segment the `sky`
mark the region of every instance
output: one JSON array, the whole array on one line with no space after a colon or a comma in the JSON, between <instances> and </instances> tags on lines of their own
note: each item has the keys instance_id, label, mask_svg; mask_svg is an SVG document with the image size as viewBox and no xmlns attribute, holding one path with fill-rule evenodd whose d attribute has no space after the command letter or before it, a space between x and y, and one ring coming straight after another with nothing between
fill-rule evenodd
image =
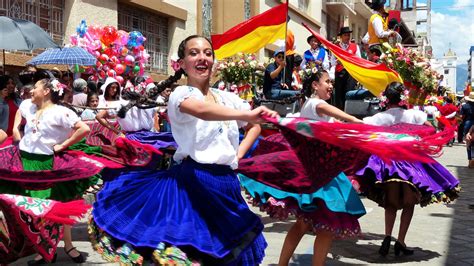
<instances>
[{"instance_id":1,"label":"sky","mask_svg":"<svg viewBox=\"0 0 474 266\"><path fill-rule=\"evenodd\" d=\"M474 0L431 0L431 41L435 58L441 58L445 52L447 52L449 47L455 52L458 57L458 64L466 64L469 57L469 50L471 46L474 46ZM417 5L426 4L426 0L417 0ZM426 27L419 26L416 31L426 31ZM419 11L421 17L423 17L423 11Z\"/></svg>"}]
</instances>

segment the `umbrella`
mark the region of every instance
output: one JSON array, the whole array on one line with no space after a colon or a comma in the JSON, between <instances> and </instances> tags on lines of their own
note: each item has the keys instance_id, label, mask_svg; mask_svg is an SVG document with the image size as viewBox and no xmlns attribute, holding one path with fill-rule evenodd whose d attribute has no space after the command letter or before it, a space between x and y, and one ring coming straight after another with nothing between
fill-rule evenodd
<instances>
[{"instance_id":1,"label":"umbrella","mask_svg":"<svg viewBox=\"0 0 474 266\"><path fill-rule=\"evenodd\" d=\"M30 21L2 16L0 16L0 49L3 49L3 67L5 64L5 55L4 50L32 50L40 48L48 48L59 47L44 30L34 23Z\"/></svg>"},{"instance_id":2,"label":"umbrella","mask_svg":"<svg viewBox=\"0 0 474 266\"><path fill-rule=\"evenodd\" d=\"M96 64L97 59L89 53L84 49L80 47L65 47L63 48L59 48L49 49L37 56L30 60L28 63L33 65L50 64L75 65L91 66Z\"/></svg>"}]
</instances>

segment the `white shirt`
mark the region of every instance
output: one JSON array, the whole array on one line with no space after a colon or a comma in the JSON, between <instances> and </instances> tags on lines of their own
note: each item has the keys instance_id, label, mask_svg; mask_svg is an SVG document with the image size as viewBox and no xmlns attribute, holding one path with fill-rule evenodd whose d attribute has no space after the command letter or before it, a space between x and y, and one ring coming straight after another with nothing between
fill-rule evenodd
<instances>
[{"instance_id":1,"label":"white shirt","mask_svg":"<svg viewBox=\"0 0 474 266\"><path fill-rule=\"evenodd\" d=\"M54 153L53 148L54 145L63 143L70 135L74 126L80 119L73 111L63 106L58 105L54 105L45 109L39 117L36 116L37 106L31 102L31 98L22 102L19 108L22 116L26 121L24 132L24 135L19 144L20 150L36 154L51 155Z\"/></svg>"},{"instance_id":2,"label":"white shirt","mask_svg":"<svg viewBox=\"0 0 474 266\"><path fill-rule=\"evenodd\" d=\"M120 125L122 129L127 132L132 132L142 130L147 130L149 131L153 129L154 123L154 114L157 112L158 108L140 109L135 106L128 110L124 118L117 117L117 121Z\"/></svg>"},{"instance_id":3,"label":"white shirt","mask_svg":"<svg viewBox=\"0 0 474 266\"><path fill-rule=\"evenodd\" d=\"M324 70L328 70L329 69L328 52L326 51L321 65ZM319 47L315 49L309 49L309 50L315 59L317 58L320 50L325 48ZM305 69L307 63L303 54L303 60L300 66L303 69Z\"/></svg>"},{"instance_id":4,"label":"white shirt","mask_svg":"<svg viewBox=\"0 0 474 266\"><path fill-rule=\"evenodd\" d=\"M246 122L234 121L206 121L180 111L180 104L185 100L191 97L204 102L204 96L199 89L189 86L178 86L170 96L168 104L168 112L173 136L178 145L178 148L174 155L174 160L180 162L188 156L199 163L208 164L230 165L234 170L238 165L237 153L239 144L239 133L238 128L246 125ZM227 107L240 110L250 110L250 105L235 94L215 89L211 89L212 93L216 96L218 103Z\"/></svg>"},{"instance_id":5,"label":"white shirt","mask_svg":"<svg viewBox=\"0 0 474 266\"><path fill-rule=\"evenodd\" d=\"M367 117L366 116L363 120L365 124L384 126L390 126L395 124L404 123L420 125L424 124L427 120L427 114L422 111L418 110L411 109L407 110L400 108L391 108L383 112L379 113L373 116Z\"/></svg>"},{"instance_id":6,"label":"white shirt","mask_svg":"<svg viewBox=\"0 0 474 266\"><path fill-rule=\"evenodd\" d=\"M323 104L329 104L325 101L320 99L314 98L309 98L304 104L300 112L300 117L302 117L318 121L327 122L333 122L333 118L329 116L325 115L321 116L317 114L316 109L318 105Z\"/></svg>"}]
</instances>

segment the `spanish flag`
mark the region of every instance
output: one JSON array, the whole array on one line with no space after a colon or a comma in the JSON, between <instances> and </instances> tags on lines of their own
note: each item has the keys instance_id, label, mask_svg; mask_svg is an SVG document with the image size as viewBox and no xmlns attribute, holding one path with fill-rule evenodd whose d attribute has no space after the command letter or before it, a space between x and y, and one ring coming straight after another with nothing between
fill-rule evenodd
<instances>
[{"instance_id":1,"label":"spanish flag","mask_svg":"<svg viewBox=\"0 0 474 266\"><path fill-rule=\"evenodd\" d=\"M211 36L212 43L215 53L216 58L219 60L233 55L239 52L248 53L252 53L256 52L267 44L274 42L279 39L285 39L286 25L288 9L288 0L287 2L270 9L267 11L235 26L224 33Z\"/></svg>"},{"instance_id":2,"label":"spanish flag","mask_svg":"<svg viewBox=\"0 0 474 266\"><path fill-rule=\"evenodd\" d=\"M322 44L332 52L341 63L351 76L359 82L373 94L377 96L384 91L388 84L392 82L399 82L403 83L403 80L397 72L389 68L384 64L378 64L358 57L349 53L338 46L332 43L311 29L305 24L302 25L307 28Z\"/></svg>"}]
</instances>

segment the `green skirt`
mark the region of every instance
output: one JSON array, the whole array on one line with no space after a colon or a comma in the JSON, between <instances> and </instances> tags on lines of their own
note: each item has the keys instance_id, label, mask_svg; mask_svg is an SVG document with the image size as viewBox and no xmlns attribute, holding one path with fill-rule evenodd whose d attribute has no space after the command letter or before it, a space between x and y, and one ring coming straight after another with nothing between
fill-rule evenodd
<instances>
[{"instance_id":1,"label":"green skirt","mask_svg":"<svg viewBox=\"0 0 474 266\"><path fill-rule=\"evenodd\" d=\"M10 181L0 180L0 193L22 195L44 199L51 199L63 202L66 202L80 198L86 189L98 182L100 175L96 175L89 178L55 183L53 187L43 190L29 190L22 187L15 182ZM53 170L53 155L46 155L34 154L22 151L20 153L24 171Z\"/></svg>"}]
</instances>

